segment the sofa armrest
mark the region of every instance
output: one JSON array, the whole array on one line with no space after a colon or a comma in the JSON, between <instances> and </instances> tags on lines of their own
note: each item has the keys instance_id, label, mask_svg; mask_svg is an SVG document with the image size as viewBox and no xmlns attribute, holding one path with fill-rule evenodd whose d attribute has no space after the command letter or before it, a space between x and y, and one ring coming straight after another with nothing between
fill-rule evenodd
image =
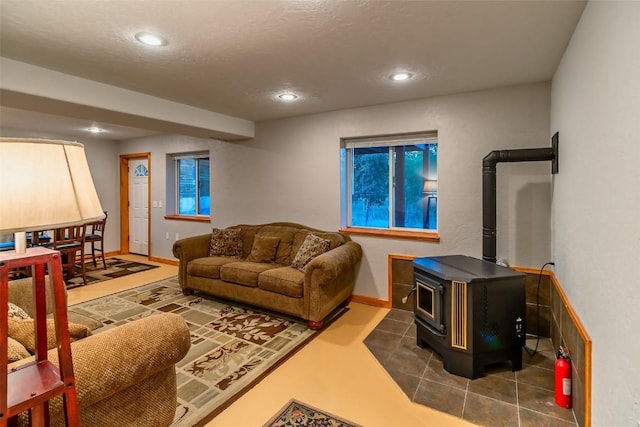
<instances>
[{"instance_id":1,"label":"sofa armrest","mask_svg":"<svg viewBox=\"0 0 640 427\"><path fill-rule=\"evenodd\" d=\"M187 270L187 265L191 260L208 256L211 238L211 234L204 234L206 235L201 235L184 238L176 241L174 244L172 249L174 257L179 258L178 276L180 285L184 288L186 284Z\"/></svg>"},{"instance_id":2,"label":"sofa armrest","mask_svg":"<svg viewBox=\"0 0 640 427\"><path fill-rule=\"evenodd\" d=\"M304 296L307 300L305 304L307 312L306 317L309 321L309 326L315 329L321 327L324 319L334 309L350 297L353 291L358 265L362 257L362 250L359 244L349 241L342 245L319 256L310 261L305 270Z\"/></svg>"},{"instance_id":3,"label":"sofa armrest","mask_svg":"<svg viewBox=\"0 0 640 427\"><path fill-rule=\"evenodd\" d=\"M356 266L360 261L362 257L362 250L360 245L352 241L347 241L342 245L314 258L307 264L305 272L305 282L311 283L311 286L321 286L338 281L353 281L355 273Z\"/></svg>"},{"instance_id":4,"label":"sofa armrest","mask_svg":"<svg viewBox=\"0 0 640 427\"><path fill-rule=\"evenodd\" d=\"M134 321L71 343L74 373L76 381L76 390L81 412L83 407L88 407L150 377L163 370L171 368L185 356L190 347L190 334L185 321L181 316L169 313L163 313ZM57 350L51 350L48 358L57 364Z\"/></svg>"}]
</instances>

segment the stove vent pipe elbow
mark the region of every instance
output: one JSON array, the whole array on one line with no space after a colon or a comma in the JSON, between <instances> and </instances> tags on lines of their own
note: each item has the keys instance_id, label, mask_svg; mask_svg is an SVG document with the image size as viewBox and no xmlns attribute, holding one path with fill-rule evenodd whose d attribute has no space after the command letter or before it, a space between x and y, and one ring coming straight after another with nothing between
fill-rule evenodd
<instances>
[{"instance_id":1,"label":"stove vent pipe elbow","mask_svg":"<svg viewBox=\"0 0 640 427\"><path fill-rule=\"evenodd\" d=\"M552 161L552 173L557 173L558 169L557 165L558 153L558 132L552 137L552 147L548 148L519 149L511 150L495 150L486 155L483 159L482 175L483 197L483 260L496 263L496 170L497 163L504 162Z\"/></svg>"}]
</instances>

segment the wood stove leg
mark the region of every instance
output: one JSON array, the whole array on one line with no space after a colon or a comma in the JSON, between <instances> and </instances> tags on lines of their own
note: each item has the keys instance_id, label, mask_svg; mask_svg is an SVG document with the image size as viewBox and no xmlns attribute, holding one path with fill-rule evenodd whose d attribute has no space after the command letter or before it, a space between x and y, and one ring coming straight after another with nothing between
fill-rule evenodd
<instances>
[{"instance_id":1,"label":"wood stove leg","mask_svg":"<svg viewBox=\"0 0 640 427\"><path fill-rule=\"evenodd\" d=\"M511 359L512 372L520 371L522 368L522 349L519 347L513 351L513 356Z\"/></svg>"},{"instance_id":2,"label":"wood stove leg","mask_svg":"<svg viewBox=\"0 0 640 427\"><path fill-rule=\"evenodd\" d=\"M188 296L194 294L195 291L191 289L186 288L182 288L182 293L184 296Z\"/></svg>"}]
</instances>

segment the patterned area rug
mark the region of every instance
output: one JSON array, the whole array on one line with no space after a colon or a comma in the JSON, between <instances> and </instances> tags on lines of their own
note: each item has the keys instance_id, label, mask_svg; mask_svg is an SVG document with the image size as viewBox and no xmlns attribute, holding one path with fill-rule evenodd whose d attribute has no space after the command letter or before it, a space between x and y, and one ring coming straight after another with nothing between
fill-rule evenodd
<instances>
[{"instance_id":1,"label":"patterned area rug","mask_svg":"<svg viewBox=\"0 0 640 427\"><path fill-rule=\"evenodd\" d=\"M350 422L321 410L317 409L299 401L293 399L288 403L269 421L262 427L355 427L361 427L360 425Z\"/></svg>"},{"instance_id":2,"label":"patterned area rug","mask_svg":"<svg viewBox=\"0 0 640 427\"><path fill-rule=\"evenodd\" d=\"M158 266L125 260L117 258L106 258L107 269L103 269L102 260L98 260L96 268L91 261L84 264L87 278L87 285L95 284L103 281L121 277L155 268ZM83 282L81 274L80 268L76 267L74 277L67 281L67 289L71 289L79 286L83 286Z\"/></svg>"},{"instance_id":3,"label":"patterned area rug","mask_svg":"<svg viewBox=\"0 0 640 427\"><path fill-rule=\"evenodd\" d=\"M191 349L185 358L177 364L178 404L172 427L202 425L210 420L318 334L308 328L305 322L250 308L231 302L212 298L199 293L189 296L183 296L175 277L72 306L75 311L100 320L105 326L95 331L97 333L139 318L150 316L163 312L179 313L187 322L191 332Z\"/></svg>"}]
</instances>

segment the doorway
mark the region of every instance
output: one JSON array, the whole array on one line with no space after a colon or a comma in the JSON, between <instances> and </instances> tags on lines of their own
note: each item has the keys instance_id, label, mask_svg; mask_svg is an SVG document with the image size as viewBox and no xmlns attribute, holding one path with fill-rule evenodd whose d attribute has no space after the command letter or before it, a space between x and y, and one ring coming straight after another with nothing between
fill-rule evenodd
<instances>
[{"instance_id":1,"label":"doorway","mask_svg":"<svg viewBox=\"0 0 640 427\"><path fill-rule=\"evenodd\" d=\"M121 253L125 254L130 253L149 256L150 217L149 212L150 182L150 152L120 155L120 203Z\"/></svg>"}]
</instances>

